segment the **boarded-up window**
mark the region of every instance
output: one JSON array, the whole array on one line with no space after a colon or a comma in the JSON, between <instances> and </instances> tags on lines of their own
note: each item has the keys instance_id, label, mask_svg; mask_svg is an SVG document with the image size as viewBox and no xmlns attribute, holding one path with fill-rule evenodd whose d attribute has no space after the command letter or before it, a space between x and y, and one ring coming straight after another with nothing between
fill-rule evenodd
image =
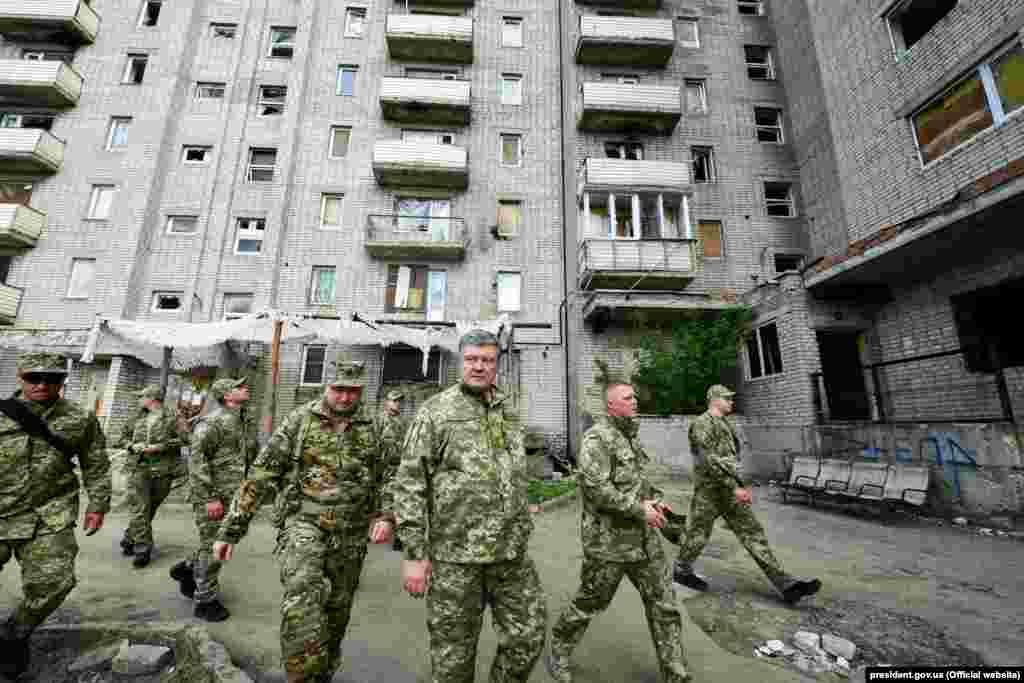
<instances>
[{"instance_id":1,"label":"boarded-up window","mask_svg":"<svg viewBox=\"0 0 1024 683\"><path fill-rule=\"evenodd\" d=\"M722 256L722 223L719 221L709 221L703 220L698 222L698 230L699 236L703 249L703 256L706 258L718 258Z\"/></svg>"}]
</instances>

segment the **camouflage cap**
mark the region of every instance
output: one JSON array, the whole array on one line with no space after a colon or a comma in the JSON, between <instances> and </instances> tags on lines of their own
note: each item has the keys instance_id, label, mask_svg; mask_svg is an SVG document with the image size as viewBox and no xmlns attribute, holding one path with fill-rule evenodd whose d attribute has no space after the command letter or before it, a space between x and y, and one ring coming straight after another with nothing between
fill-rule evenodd
<instances>
[{"instance_id":1,"label":"camouflage cap","mask_svg":"<svg viewBox=\"0 0 1024 683\"><path fill-rule=\"evenodd\" d=\"M243 377L237 379L229 378L223 378L215 381L212 385L210 392L211 397L215 400L222 401L224 397L228 392L247 384L247 377Z\"/></svg>"},{"instance_id":2,"label":"camouflage cap","mask_svg":"<svg viewBox=\"0 0 1024 683\"><path fill-rule=\"evenodd\" d=\"M17 370L19 374L36 373L56 373L67 374L67 357L60 353L44 352L28 352L20 355L17 364Z\"/></svg>"},{"instance_id":3,"label":"camouflage cap","mask_svg":"<svg viewBox=\"0 0 1024 683\"><path fill-rule=\"evenodd\" d=\"M137 397L144 400L161 400L162 396L160 387L156 385L149 385L135 393Z\"/></svg>"},{"instance_id":4,"label":"camouflage cap","mask_svg":"<svg viewBox=\"0 0 1024 683\"><path fill-rule=\"evenodd\" d=\"M337 364L337 371L336 378L328 384L333 387L365 387L367 383L365 373L365 367L363 363L358 361L339 361Z\"/></svg>"},{"instance_id":5,"label":"camouflage cap","mask_svg":"<svg viewBox=\"0 0 1024 683\"><path fill-rule=\"evenodd\" d=\"M707 391L707 400L709 401L716 399L730 399L737 393L723 385L717 384L710 387Z\"/></svg>"},{"instance_id":6,"label":"camouflage cap","mask_svg":"<svg viewBox=\"0 0 1024 683\"><path fill-rule=\"evenodd\" d=\"M385 395L386 400L396 401L400 401L404 399L404 395L401 391L397 390L392 390L387 392L386 397Z\"/></svg>"},{"instance_id":7,"label":"camouflage cap","mask_svg":"<svg viewBox=\"0 0 1024 683\"><path fill-rule=\"evenodd\" d=\"M481 346L492 345L500 348L499 340L497 336L485 329L476 328L468 331L461 336L459 343L459 351L468 346Z\"/></svg>"}]
</instances>

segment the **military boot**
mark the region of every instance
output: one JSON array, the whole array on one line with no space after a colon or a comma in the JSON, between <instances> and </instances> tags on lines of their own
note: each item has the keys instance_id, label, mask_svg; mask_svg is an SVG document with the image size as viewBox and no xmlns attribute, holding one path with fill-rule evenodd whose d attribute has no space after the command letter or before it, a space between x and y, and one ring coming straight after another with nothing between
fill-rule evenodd
<instances>
[{"instance_id":1,"label":"military boot","mask_svg":"<svg viewBox=\"0 0 1024 683\"><path fill-rule=\"evenodd\" d=\"M28 669L30 660L29 636L18 636L9 622L0 628L0 674L15 680Z\"/></svg>"},{"instance_id":2,"label":"military boot","mask_svg":"<svg viewBox=\"0 0 1024 683\"><path fill-rule=\"evenodd\" d=\"M676 559L673 568L673 577L674 581L693 590L704 591L708 590L709 586L708 582L703 578L695 573L691 566Z\"/></svg>"},{"instance_id":3,"label":"military boot","mask_svg":"<svg viewBox=\"0 0 1024 683\"><path fill-rule=\"evenodd\" d=\"M790 580L781 591L783 599L787 604L794 604L802 598L816 594L820 589L822 585L820 580L815 578L796 578Z\"/></svg>"},{"instance_id":4,"label":"military boot","mask_svg":"<svg viewBox=\"0 0 1024 683\"><path fill-rule=\"evenodd\" d=\"M126 537L123 537L120 542L120 546L125 557L134 555L134 544L131 540Z\"/></svg>"},{"instance_id":5,"label":"military boot","mask_svg":"<svg viewBox=\"0 0 1024 683\"><path fill-rule=\"evenodd\" d=\"M560 683L573 683L574 679L570 667L569 658L551 653L547 653L544 659L546 669L552 678Z\"/></svg>"},{"instance_id":6,"label":"military boot","mask_svg":"<svg viewBox=\"0 0 1024 683\"><path fill-rule=\"evenodd\" d=\"M137 551L135 552L133 561L132 563L135 568L143 568L149 565L151 558L151 549L147 548L148 549Z\"/></svg>"},{"instance_id":7,"label":"military boot","mask_svg":"<svg viewBox=\"0 0 1024 683\"><path fill-rule=\"evenodd\" d=\"M687 670L683 664L678 662L670 664L663 668L662 675L664 683L686 683L692 680L692 676Z\"/></svg>"},{"instance_id":8,"label":"military boot","mask_svg":"<svg viewBox=\"0 0 1024 683\"><path fill-rule=\"evenodd\" d=\"M230 613L224 605L217 599L208 602L198 603L194 609L194 616L209 622L220 622L229 618Z\"/></svg>"},{"instance_id":9,"label":"military boot","mask_svg":"<svg viewBox=\"0 0 1024 683\"><path fill-rule=\"evenodd\" d=\"M197 586L195 580L194 571L191 565L187 560L183 560L173 566L169 573L170 577L179 583L179 590L182 595L190 599L194 597L195 591Z\"/></svg>"}]
</instances>

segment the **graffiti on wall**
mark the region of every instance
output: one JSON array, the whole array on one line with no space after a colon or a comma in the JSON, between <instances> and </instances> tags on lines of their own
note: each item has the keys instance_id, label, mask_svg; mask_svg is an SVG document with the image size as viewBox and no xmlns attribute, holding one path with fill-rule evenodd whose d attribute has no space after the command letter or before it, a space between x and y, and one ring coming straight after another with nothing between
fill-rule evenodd
<instances>
[{"instance_id":1,"label":"graffiti on wall","mask_svg":"<svg viewBox=\"0 0 1024 683\"><path fill-rule=\"evenodd\" d=\"M957 498L961 497L961 472L963 468L977 469L977 451L962 446L959 433L946 431L930 431L917 443L920 450L919 458L915 458L915 449L911 441L898 438L894 454L895 463L927 462L936 464L942 471L945 484L952 497ZM869 446L863 449L862 456L867 459L880 460L883 454L883 449Z\"/></svg>"}]
</instances>

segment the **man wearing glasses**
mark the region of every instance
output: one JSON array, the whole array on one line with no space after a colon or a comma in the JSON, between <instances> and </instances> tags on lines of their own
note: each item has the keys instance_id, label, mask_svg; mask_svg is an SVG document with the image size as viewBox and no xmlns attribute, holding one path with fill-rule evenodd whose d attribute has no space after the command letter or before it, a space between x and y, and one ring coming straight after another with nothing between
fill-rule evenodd
<instances>
[{"instance_id":1,"label":"man wearing glasses","mask_svg":"<svg viewBox=\"0 0 1024 683\"><path fill-rule=\"evenodd\" d=\"M16 678L29 668L29 636L64 600L76 584L74 569L78 546L73 532L79 509L79 483L72 458L77 458L89 502L83 523L88 536L99 530L110 505L111 489L110 465L105 450L105 439L96 416L59 396L67 375L67 358L56 353L26 353L18 359L19 390L10 398L0 401L0 570L13 556L21 565L23 600L0 629L0 675Z\"/></svg>"},{"instance_id":2,"label":"man wearing glasses","mask_svg":"<svg viewBox=\"0 0 1024 683\"><path fill-rule=\"evenodd\" d=\"M694 420L689 429L689 438L694 461L694 490L690 509L688 533L682 541L678 558L674 566L674 579L682 585L701 591L708 589L708 583L694 572L692 564L701 553L708 541L717 518L721 517L788 604L793 604L803 597L817 593L821 587L821 580L794 578L786 573L770 548L762 526L752 511L752 490L745 476L739 452L740 446L734 427L726 418L733 410L735 392L722 385L713 385L707 390L708 410Z\"/></svg>"}]
</instances>

